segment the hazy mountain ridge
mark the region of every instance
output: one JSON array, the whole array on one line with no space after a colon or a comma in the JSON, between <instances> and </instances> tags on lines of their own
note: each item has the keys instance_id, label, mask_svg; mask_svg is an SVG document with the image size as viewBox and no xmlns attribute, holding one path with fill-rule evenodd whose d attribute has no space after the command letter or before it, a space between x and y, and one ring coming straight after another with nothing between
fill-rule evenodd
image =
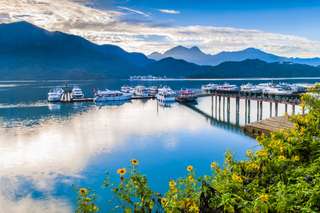
<instances>
[{"instance_id":1,"label":"hazy mountain ridge","mask_svg":"<svg viewBox=\"0 0 320 213\"><path fill-rule=\"evenodd\" d=\"M315 66L320 65L320 58L290 58L264 52L264 51L254 48L248 48L243 50L237 51L229 51L231 52L224 51L214 55L203 53L198 47L194 47L188 48L181 46L177 46L168 50L162 54L158 52L154 52L147 57L158 60L168 57L172 57L178 59L182 59L194 63L201 65L217 65L224 62L231 61L242 61L248 59L257 59L265 61L270 63L275 62L288 62L304 64Z\"/></svg>"},{"instance_id":2,"label":"hazy mountain ridge","mask_svg":"<svg viewBox=\"0 0 320 213\"><path fill-rule=\"evenodd\" d=\"M320 77L320 67L315 67L306 65L283 63L269 63L259 60L247 60L239 62L224 62L217 66L209 66L199 65L183 60L171 57L162 59L158 61L147 58L144 54L127 52L115 45L98 45L88 41L81 37L58 32L50 32L25 22L20 22L9 24L0 24L0 80L23 80L76 79L127 78L132 75L149 75L166 76L174 78L186 78L190 77L203 78L227 78L250 77ZM204 54L197 46L189 49L191 49L199 59ZM179 54L186 49L180 46L170 52L172 54ZM274 57L271 54L270 60ZM221 53L222 56L227 53Z\"/></svg>"}]
</instances>

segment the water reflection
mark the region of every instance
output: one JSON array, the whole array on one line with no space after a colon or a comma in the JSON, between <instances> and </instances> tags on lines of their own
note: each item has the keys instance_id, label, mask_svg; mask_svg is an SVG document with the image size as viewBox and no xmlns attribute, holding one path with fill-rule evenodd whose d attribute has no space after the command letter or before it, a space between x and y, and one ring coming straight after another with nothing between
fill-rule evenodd
<instances>
[{"instance_id":1,"label":"water reflection","mask_svg":"<svg viewBox=\"0 0 320 213\"><path fill-rule=\"evenodd\" d=\"M255 141L237 132L231 133L226 130L211 126L204 117L183 106L176 104L169 108L160 106L153 100L144 102L136 100L116 106L105 105L101 106L87 105L48 105L49 109L54 111L62 111L68 108L85 108L69 116L61 117L45 117L41 119L36 119L37 125L22 125L10 128L0 128L0 185L1 191L0 204L0 212L12 204L12 212L71 212L74 206L72 183L77 182L84 185L88 185L95 189L99 190L105 169L113 171L119 166L126 166L129 159L133 157L141 159L144 171L155 181L151 184L155 187L163 188L169 178L184 175L184 166L190 162L194 164L200 173L207 171L207 165L213 160L222 161L224 152L228 149L233 150L238 158L242 158L246 149L255 146ZM5 123L12 122L5 119L0 122ZM26 108L30 114L32 109ZM225 141L226 136L230 139Z\"/></svg>"}]
</instances>

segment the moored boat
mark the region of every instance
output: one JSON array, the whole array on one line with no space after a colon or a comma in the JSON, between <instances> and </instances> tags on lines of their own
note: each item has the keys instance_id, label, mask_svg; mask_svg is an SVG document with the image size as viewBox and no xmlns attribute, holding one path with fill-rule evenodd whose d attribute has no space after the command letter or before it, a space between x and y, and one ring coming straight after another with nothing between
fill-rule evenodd
<instances>
[{"instance_id":1,"label":"moored boat","mask_svg":"<svg viewBox=\"0 0 320 213\"><path fill-rule=\"evenodd\" d=\"M124 85L126 86L122 86L121 88L121 92L126 93L134 93L134 89L132 87L128 86Z\"/></svg>"},{"instance_id":2,"label":"moored boat","mask_svg":"<svg viewBox=\"0 0 320 213\"><path fill-rule=\"evenodd\" d=\"M136 86L134 89L134 95L138 97L147 97L149 96L148 89L144 86Z\"/></svg>"},{"instance_id":3,"label":"moored boat","mask_svg":"<svg viewBox=\"0 0 320 213\"><path fill-rule=\"evenodd\" d=\"M107 90L98 90L95 94L94 101L96 102L100 102L117 101L126 101L131 99L132 95L131 93L124 93L119 91L115 91L106 89Z\"/></svg>"},{"instance_id":4,"label":"moored boat","mask_svg":"<svg viewBox=\"0 0 320 213\"><path fill-rule=\"evenodd\" d=\"M77 86L74 86L71 92L71 98L74 99L79 99L84 98L84 94L81 88Z\"/></svg>"},{"instance_id":5,"label":"moored boat","mask_svg":"<svg viewBox=\"0 0 320 213\"><path fill-rule=\"evenodd\" d=\"M197 98L197 94L194 90L190 89L181 89L178 93L176 99L179 102L195 102Z\"/></svg>"},{"instance_id":6,"label":"moored boat","mask_svg":"<svg viewBox=\"0 0 320 213\"><path fill-rule=\"evenodd\" d=\"M237 85L232 85L228 83L224 83L223 85L218 85L216 88L217 91L225 91L232 92L239 91L239 89Z\"/></svg>"},{"instance_id":7,"label":"moored boat","mask_svg":"<svg viewBox=\"0 0 320 213\"><path fill-rule=\"evenodd\" d=\"M175 102L176 94L172 89L168 87L166 87L158 89L158 93L157 93L156 97L159 102Z\"/></svg>"},{"instance_id":8,"label":"moored boat","mask_svg":"<svg viewBox=\"0 0 320 213\"><path fill-rule=\"evenodd\" d=\"M201 90L202 90L206 92L211 92L216 90L218 85L217 84L209 83L210 84L203 85L201 86Z\"/></svg>"},{"instance_id":9,"label":"moored boat","mask_svg":"<svg viewBox=\"0 0 320 213\"><path fill-rule=\"evenodd\" d=\"M51 89L48 93L48 98L46 99L50 102L59 102L61 99L62 94L63 96L64 90L62 88L59 87Z\"/></svg>"},{"instance_id":10,"label":"moored boat","mask_svg":"<svg viewBox=\"0 0 320 213\"><path fill-rule=\"evenodd\" d=\"M248 84L242 85L240 86L240 90L241 92L256 93L262 93L262 89L257 87L258 86L253 85L249 83Z\"/></svg>"}]
</instances>

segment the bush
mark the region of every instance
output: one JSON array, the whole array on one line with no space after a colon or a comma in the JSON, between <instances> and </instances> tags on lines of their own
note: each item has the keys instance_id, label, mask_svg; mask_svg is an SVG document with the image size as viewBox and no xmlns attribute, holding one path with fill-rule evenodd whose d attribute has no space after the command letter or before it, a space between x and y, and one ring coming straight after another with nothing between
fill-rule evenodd
<instances>
[{"instance_id":1,"label":"bush","mask_svg":"<svg viewBox=\"0 0 320 213\"><path fill-rule=\"evenodd\" d=\"M113 188L114 193L121 202L121 208L125 212L239 212L320 212L320 101L316 96L306 95L302 97L302 104L309 112L305 115L297 115L290 118L294 124L294 128L273 133L269 136L261 136L256 139L262 148L255 152L248 150L247 154L248 160L234 161L231 152L226 152L224 165L219 166L216 162L211 163L212 175L197 177L194 169L191 165L186 168L186 177L175 180L169 180L168 191L163 195L154 191L150 188L146 177L138 172L138 160L132 160L128 172L124 169L117 170L120 176L119 184L111 185L106 181L106 185ZM94 212L99 210L87 211L80 204L78 212ZM320 86L316 86L317 92Z\"/></svg>"}]
</instances>

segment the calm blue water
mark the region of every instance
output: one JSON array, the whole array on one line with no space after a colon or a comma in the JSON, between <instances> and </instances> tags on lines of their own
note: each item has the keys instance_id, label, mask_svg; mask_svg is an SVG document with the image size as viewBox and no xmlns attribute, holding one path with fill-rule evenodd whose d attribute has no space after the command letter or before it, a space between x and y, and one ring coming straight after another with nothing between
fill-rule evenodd
<instances>
[{"instance_id":1,"label":"calm blue water","mask_svg":"<svg viewBox=\"0 0 320 213\"><path fill-rule=\"evenodd\" d=\"M140 162L140 170L150 178L150 184L153 189L162 192L166 190L168 181L172 178L176 178L184 175L186 165L193 164L198 175L210 173L210 162L215 161L222 163L225 151L231 150L237 159L243 159L245 151L250 148L257 149L256 141L239 132L240 130L222 122L212 122L200 114L184 106L176 104L170 107L159 106L155 100L142 101L137 100L118 106L97 106L91 103L79 104L49 104L45 101L47 92L50 87L63 84L63 82L0 82L0 212L73 212L75 205L74 186L85 186L94 190L100 195L99 204L103 203L110 198L110 193L101 187L106 171L110 172L111 179L117 179L116 169L120 167L128 167L130 159L137 158ZM121 81L84 81L82 82L70 82L80 85L84 90L87 96L91 96L93 88L110 88L114 89L131 82ZM177 89L183 87L196 88L207 81L170 81L147 84L165 84ZM211 98L201 98L198 103L198 108L209 114ZM229 82L239 84L249 82L245 80ZM312 82L317 80L301 80L301 82Z\"/></svg>"}]
</instances>

